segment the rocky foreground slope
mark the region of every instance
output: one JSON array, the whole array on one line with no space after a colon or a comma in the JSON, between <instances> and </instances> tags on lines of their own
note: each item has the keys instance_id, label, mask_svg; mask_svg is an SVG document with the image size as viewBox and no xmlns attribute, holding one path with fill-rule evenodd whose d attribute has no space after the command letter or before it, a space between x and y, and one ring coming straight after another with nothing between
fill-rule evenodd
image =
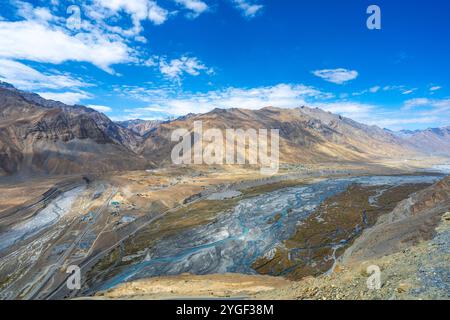
<instances>
[{"instance_id":1,"label":"rocky foreground slope","mask_svg":"<svg viewBox=\"0 0 450 320\"><path fill-rule=\"evenodd\" d=\"M430 188L417 192L407 199L400 202L394 210L386 215L381 217L373 228L367 230L362 235L344 255L344 261L362 261L370 259L378 258L382 256L400 251L423 240L430 240L435 234L435 229L441 220L442 215L450 210L450 176Z\"/></svg>"}]
</instances>

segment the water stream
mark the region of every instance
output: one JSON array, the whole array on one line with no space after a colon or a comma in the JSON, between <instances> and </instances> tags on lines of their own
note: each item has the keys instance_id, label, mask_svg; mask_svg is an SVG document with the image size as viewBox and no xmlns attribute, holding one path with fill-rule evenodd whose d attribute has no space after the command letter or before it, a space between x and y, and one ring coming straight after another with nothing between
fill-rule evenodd
<instances>
[{"instance_id":1,"label":"water stream","mask_svg":"<svg viewBox=\"0 0 450 320\"><path fill-rule=\"evenodd\" d=\"M68 191L60 195L47 206L28 220L18 223L9 230L1 234L0 235L0 251L11 246L19 241L25 240L35 235L59 221L63 216L69 212L72 205L79 195L79 194L85 190L85 186L81 186Z\"/></svg>"}]
</instances>

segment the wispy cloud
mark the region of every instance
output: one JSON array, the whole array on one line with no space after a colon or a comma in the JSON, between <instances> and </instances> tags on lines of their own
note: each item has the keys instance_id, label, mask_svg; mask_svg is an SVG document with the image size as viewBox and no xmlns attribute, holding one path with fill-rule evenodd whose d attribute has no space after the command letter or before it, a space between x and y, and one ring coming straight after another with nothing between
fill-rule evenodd
<instances>
[{"instance_id":1,"label":"wispy cloud","mask_svg":"<svg viewBox=\"0 0 450 320\"><path fill-rule=\"evenodd\" d=\"M349 118L356 121L369 125L375 125L381 128L387 128L393 130L399 130L407 128L415 129L424 125L428 125L437 124L446 125L449 123L445 119L441 119L438 115L434 114L418 113L407 112L400 110L391 110L379 105L359 103L358 102L340 101L336 102L328 103L320 103L313 105L323 109Z\"/></svg>"},{"instance_id":2,"label":"wispy cloud","mask_svg":"<svg viewBox=\"0 0 450 320\"><path fill-rule=\"evenodd\" d=\"M204 12L208 10L208 5L204 2L200 0L175 0L175 2L189 10L190 10L190 12L187 17L195 18L197 17Z\"/></svg>"},{"instance_id":3,"label":"wispy cloud","mask_svg":"<svg viewBox=\"0 0 450 320\"><path fill-rule=\"evenodd\" d=\"M141 25L142 21L148 20L157 25L163 24L168 18L169 12L165 9L159 6L157 2L152 0L113 0L115 1L107 0L93 0L92 10L106 9L110 12L105 11L101 12L105 15L116 15L120 12L124 12L131 16L131 17L135 30L139 32L142 28Z\"/></svg>"},{"instance_id":4,"label":"wispy cloud","mask_svg":"<svg viewBox=\"0 0 450 320\"><path fill-rule=\"evenodd\" d=\"M388 85L383 87L383 91L395 91L399 92L404 95L408 95L413 93L417 91L418 89L419 88L414 88L408 87L404 85Z\"/></svg>"},{"instance_id":5,"label":"wispy cloud","mask_svg":"<svg viewBox=\"0 0 450 320\"><path fill-rule=\"evenodd\" d=\"M90 105L86 106L97 111L104 113L112 112L112 108L107 106L99 105Z\"/></svg>"},{"instance_id":6,"label":"wispy cloud","mask_svg":"<svg viewBox=\"0 0 450 320\"><path fill-rule=\"evenodd\" d=\"M369 92L373 93L377 93L381 88L380 86L375 86L371 88L370 87Z\"/></svg>"},{"instance_id":7,"label":"wispy cloud","mask_svg":"<svg viewBox=\"0 0 450 320\"><path fill-rule=\"evenodd\" d=\"M429 90L433 92L434 91L436 91L442 89L442 87L440 86L431 86Z\"/></svg>"},{"instance_id":8,"label":"wispy cloud","mask_svg":"<svg viewBox=\"0 0 450 320\"><path fill-rule=\"evenodd\" d=\"M274 86L250 88L246 89L240 88L230 88L200 93L173 92L164 90L146 90L142 88L129 88L121 89L121 94L127 97L131 97L150 104L148 107L128 110L130 112L151 115L155 112L164 112L168 115L184 115L188 113L203 113L208 112L216 108L235 108L258 109L264 107L271 106L287 108L292 108L307 104L307 101L313 101L319 98L329 98L330 94L324 93L312 87L303 85L283 84L279 84Z\"/></svg>"},{"instance_id":9,"label":"wispy cloud","mask_svg":"<svg viewBox=\"0 0 450 320\"><path fill-rule=\"evenodd\" d=\"M91 86L91 84L85 82L80 79L75 78L67 74L43 73L22 63L16 61L5 59L0 59L0 80L10 83L22 90L59 89L72 88L78 88Z\"/></svg>"},{"instance_id":10,"label":"wispy cloud","mask_svg":"<svg viewBox=\"0 0 450 320\"><path fill-rule=\"evenodd\" d=\"M217 108L226 109L231 108L258 109L269 106L284 108L293 108L304 105L312 107L317 107L330 112L341 115L362 123L397 130L408 128L414 129L426 125L439 124L444 125L448 123L437 114L430 114L387 109L380 105L363 103L351 101L330 101L334 96L309 86L288 84L280 84L276 86L241 89L243 88L230 88L202 93L190 93L167 90L159 90L129 87L131 88L120 89L121 94L129 98L133 98L149 104L145 107L125 109L126 114L120 118L125 119L137 118L148 119L159 119L171 116L179 116L191 113L205 113Z\"/></svg>"},{"instance_id":11,"label":"wispy cloud","mask_svg":"<svg viewBox=\"0 0 450 320\"><path fill-rule=\"evenodd\" d=\"M78 62L89 63L111 74L116 74L113 66L121 64L130 64L139 65L146 60L147 51L137 46L134 42L147 43L147 39L142 35L143 29L143 22L149 21L156 25L164 24L170 16L177 14L160 6L156 0L83 0L72 6L81 10L81 18L73 25L68 23L67 15L58 17L57 12L66 12L68 3L54 1L46 7L40 7L21 0L12 0L9 4L16 10L15 15L20 18L13 21L0 20L0 59L56 64L61 64L67 62ZM179 81L186 75L196 76L203 72L209 74L213 73L213 69L208 67L197 58L185 56L168 61L163 57L158 63L158 69L165 77ZM175 3L189 11L190 17L195 17L208 10L208 4L201 0L171 0ZM234 4L241 10L245 16L253 17L263 6L249 0L233 0Z\"/></svg>"},{"instance_id":12,"label":"wispy cloud","mask_svg":"<svg viewBox=\"0 0 450 320\"><path fill-rule=\"evenodd\" d=\"M319 102L312 105L312 106L320 108L327 111L347 117L348 117L357 121L366 121L370 114L372 114L378 107L368 104L359 103L355 102L343 101L339 102L323 103Z\"/></svg>"},{"instance_id":13,"label":"wispy cloud","mask_svg":"<svg viewBox=\"0 0 450 320\"><path fill-rule=\"evenodd\" d=\"M376 93L380 91L381 89L381 87L379 86L376 86L360 91L352 93L352 96L360 96L364 94L371 93Z\"/></svg>"},{"instance_id":14,"label":"wispy cloud","mask_svg":"<svg viewBox=\"0 0 450 320\"><path fill-rule=\"evenodd\" d=\"M404 95L408 95L413 93L418 90L416 89L418 88L414 88L412 89L405 90L401 93Z\"/></svg>"},{"instance_id":15,"label":"wispy cloud","mask_svg":"<svg viewBox=\"0 0 450 320\"><path fill-rule=\"evenodd\" d=\"M88 99L92 98L92 95L86 92L82 91L78 92L37 92L39 95L46 99L58 101L62 102L66 104L71 105L79 104L81 100Z\"/></svg>"},{"instance_id":16,"label":"wispy cloud","mask_svg":"<svg viewBox=\"0 0 450 320\"><path fill-rule=\"evenodd\" d=\"M236 8L240 10L244 16L248 18L252 18L256 16L264 7L263 5L259 4L253 0L231 0L234 4Z\"/></svg>"},{"instance_id":17,"label":"wispy cloud","mask_svg":"<svg viewBox=\"0 0 450 320\"><path fill-rule=\"evenodd\" d=\"M419 98L415 98L417 99L412 99L405 101L404 105L403 110L411 110L415 108L421 107L423 108L424 107L432 109L431 111L437 112L449 112L450 110L450 99L439 99Z\"/></svg>"},{"instance_id":18,"label":"wispy cloud","mask_svg":"<svg viewBox=\"0 0 450 320\"><path fill-rule=\"evenodd\" d=\"M346 82L356 79L358 76L358 72L354 70L350 70L342 68L337 68L339 69L330 69L318 70L311 72L316 76L322 78L323 80L337 84L343 84Z\"/></svg>"},{"instance_id":19,"label":"wispy cloud","mask_svg":"<svg viewBox=\"0 0 450 320\"><path fill-rule=\"evenodd\" d=\"M33 20L11 22L7 21L0 21L0 58L29 60L32 61L59 64L66 61L88 62L110 73L113 72L110 66L114 64L129 62L131 61L131 49L123 42L98 33L80 33L75 36L70 35L68 31L61 27L43 24Z\"/></svg>"},{"instance_id":20,"label":"wispy cloud","mask_svg":"<svg viewBox=\"0 0 450 320\"><path fill-rule=\"evenodd\" d=\"M417 99L412 99L405 101L403 109L394 109L378 104L364 103L339 99L334 95L303 84L279 84L271 86L248 88L237 88L233 87L205 92L196 93L183 91L176 85L163 88L127 87L116 87L115 92L123 97L145 103L146 107L130 108L121 115L121 119L141 118L146 119L162 119L171 116L179 116L191 113L205 113L217 108L226 109L231 108L258 109L269 106L284 108L293 108L304 105L312 107L317 107L352 119L359 122L393 130L410 129L417 129L426 126L442 126L449 125L450 119L450 99L433 100L425 98ZM379 92L382 88L375 89L371 90Z\"/></svg>"},{"instance_id":21,"label":"wispy cloud","mask_svg":"<svg viewBox=\"0 0 450 320\"><path fill-rule=\"evenodd\" d=\"M83 0L78 3L82 12L81 18L74 23L68 23L71 19L54 14L59 10L42 7L35 7L30 3L18 0L10 2L16 7L16 15L22 19L11 21L0 21L0 58L15 60L25 60L44 63L59 64L66 62L85 62L90 63L109 73L114 74L113 66L119 64L137 64L146 53L133 44L133 41L144 43L148 40L141 35L143 21L150 21L156 25L164 23L170 15L169 11L159 6L155 0ZM199 13L205 8L200 0L180 0L181 3L194 12ZM126 16L130 18L132 27L127 30L122 22L127 20ZM55 2L55 6L59 5Z\"/></svg>"},{"instance_id":22,"label":"wispy cloud","mask_svg":"<svg viewBox=\"0 0 450 320\"><path fill-rule=\"evenodd\" d=\"M164 77L168 79L173 80L180 82L184 74L192 76L198 76L203 73L210 75L214 74L214 69L207 66L197 58L185 55L175 59L169 60L164 57L160 57L156 56L152 57L145 62L145 65L149 67L153 67L157 68Z\"/></svg>"},{"instance_id":23,"label":"wispy cloud","mask_svg":"<svg viewBox=\"0 0 450 320\"><path fill-rule=\"evenodd\" d=\"M401 91L405 89L405 86L403 85L388 85L383 87L383 91Z\"/></svg>"}]
</instances>

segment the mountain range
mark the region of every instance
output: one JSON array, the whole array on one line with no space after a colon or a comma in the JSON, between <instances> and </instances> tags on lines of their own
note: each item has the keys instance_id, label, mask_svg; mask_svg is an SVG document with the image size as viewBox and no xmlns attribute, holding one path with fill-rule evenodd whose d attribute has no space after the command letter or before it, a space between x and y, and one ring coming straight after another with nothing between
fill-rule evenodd
<instances>
[{"instance_id":1,"label":"mountain range","mask_svg":"<svg viewBox=\"0 0 450 320\"><path fill-rule=\"evenodd\" d=\"M0 87L0 171L4 174L11 174L19 172L37 172L63 174L86 172L95 172L139 168L144 168L148 162L136 153L141 142L138 136L116 124L104 115L92 109L81 106L69 106L59 102L44 99L38 95L20 91L9 85L2 83Z\"/></svg>"},{"instance_id":2,"label":"mountain range","mask_svg":"<svg viewBox=\"0 0 450 320\"><path fill-rule=\"evenodd\" d=\"M140 169L170 164L170 154L175 143L170 140L172 131L178 128L192 129L195 121L203 121L203 128L236 129L280 129L280 161L287 163L315 163L333 161L356 161L367 162L384 158L400 158L423 154L450 155L450 127L410 132L394 132L374 126L369 126L317 108L302 107L287 109L268 107L258 110L234 109L217 109L205 114L192 114L170 121L154 121L134 120L115 123L105 115L92 109L78 105L70 106L57 101L47 100L36 94L19 90L3 81L0 85L0 174L7 175L18 173L41 173L62 174Z\"/></svg>"},{"instance_id":3,"label":"mountain range","mask_svg":"<svg viewBox=\"0 0 450 320\"><path fill-rule=\"evenodd\" d=\"M439 155L446 156L450 154L450 126L439 128L429 128L425 130L403 130L396 133L399 136L413 145L419 150L424 153L431 155Z\"/></svg>"}]
</instances>

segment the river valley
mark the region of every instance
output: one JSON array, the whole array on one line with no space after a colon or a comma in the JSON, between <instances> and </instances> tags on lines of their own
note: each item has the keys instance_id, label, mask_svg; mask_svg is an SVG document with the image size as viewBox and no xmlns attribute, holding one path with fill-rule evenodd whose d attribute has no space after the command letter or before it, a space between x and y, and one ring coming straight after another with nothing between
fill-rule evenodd
<instances>
[{"instance_id":1,"label":"river valley","mask_svg":"<svg viewBox=\"0 0 450 320\"><path fill-rule=\"evenodd\" d=\"M293 266L306 267L296 261L302 257L297 246L284 242L290 239L317 209L328 199L356 186L366 190L364 203L367 202L356 215L356 220L351 222L350 230L339 230L339 225L333 226L333 231L338 236L320 235L319 244L326 238L324 246L325 252L314 254L321 259L311 260L307 269L314 269L316 274L324 272L333 265L333 261L361 230L375 222L375 218L368 215L381 205L378 201L383 195L391 192L400 193L402 187L406 191L393 204L407 197L408 194L421 189L439 180L442 176L425 175L423 176L375 176L328 179L310 184L280 189L248 198L238 199L233 206L215 214L208 218L206 223L187 228L182 228L174 233L163 233L165 227L164 218L157 225L138 234L109 255L109 260L114 262L94 271L102 273L100 286L94 285L95 290L106 290L124 282L151 277L189 273L199 275L225 273L288 275L294 270ZM202 215L201 210L179 214L178 219L195 219L191 215ZM318 222L327 222L325 217L315 216L314 220ZM279 266L280 254L286 259L284 267ZM348 208L341 207L343 217ZM272 261L277 261L278 266L274 266ZM326 263L321 265L323 259Z\"/></svg>"}]
</instances>

